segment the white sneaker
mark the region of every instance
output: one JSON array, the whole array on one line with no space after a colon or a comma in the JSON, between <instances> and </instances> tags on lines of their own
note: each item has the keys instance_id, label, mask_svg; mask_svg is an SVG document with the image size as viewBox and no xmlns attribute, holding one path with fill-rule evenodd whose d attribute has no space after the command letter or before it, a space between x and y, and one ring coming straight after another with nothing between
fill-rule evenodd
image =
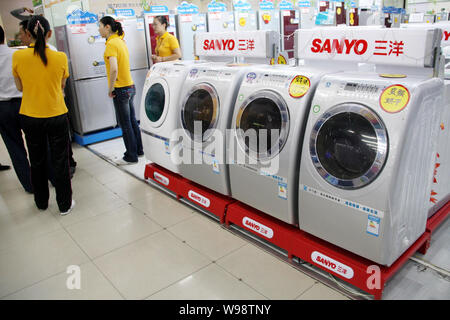
<instances>
[{"instance_id":1,"label":"white sneaker","mask_svg":"<svg viewBox=\"0 0 450 320\"><path fill-rule=\"evenodd\" d=\"M121 166L126 165L130 165L138 163L138 161L134 162L129 162L123 159L118 159L120 160L116 160L115 163L116 165Z\"/></svg>"},{"instance_id":2,"label":"white sneaker","mask_svg":"<svg viewBox=\"0 0 450 320\"><path fill-rule=\"evenodd\" d=\"M65 215L69 214L74 207L75 205L75 200L72 199L71 207L66 211L64 212L60 212L61 215Z\"/></svg>"}]
</instances>

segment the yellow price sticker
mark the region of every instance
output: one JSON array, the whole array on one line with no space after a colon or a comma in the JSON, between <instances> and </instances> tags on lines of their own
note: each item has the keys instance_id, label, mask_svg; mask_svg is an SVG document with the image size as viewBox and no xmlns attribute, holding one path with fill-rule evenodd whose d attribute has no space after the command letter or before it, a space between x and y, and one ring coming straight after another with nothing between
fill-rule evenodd
<instances>
[{"instance_id":1,"label":"yellow price sticker","mask_svg":"<svg viewBox=\"0 0 450 320\"><path fill-rule=\"evenodd\" d=\"M244 27L246 24L246 19L244 18L240 18L239 23L241 27Z\"/></svg>"},{"instance_id":2,"label":"yellow price sticker","mask_svg":"<svg viewBox=\"0 0 450 320\"><path fill-rule=\"evenodd\" d=\"M299 98L305 95L308 91L310 87L310 81L308 77L297 75L291 82L289 88L289 93L291 97L295 98Z\"/></svg>"},{"instance_id":3,"label":"yellow price sticker","mask_svg":"<svg viewBox=\"0 0 450 320\"><path fill-rule=\"evenodd\" d=\"M379 100L381 108L387 112L391 113L395 113L399 112L405 108L409 102L410 98L410 94L407 88L402 85L391 85L385 89L380 96L380 100Z\"/></svg>"},{"instance_id":4,"label":"yellow price sticker","mask_svg":"<svg viewBox=\"0 0 450 320\"><path fill-rule=\"evenodd\" d=\"M274 65L275 63L275 62L274 58L271 58L270 63L270 65Z\"/></svg>"},{"instance_id":5,"label":"yellow price sticker","mask_svg":"<svg viewBox=\"0 0 450 320\"><path fill-rule=\"evenodd\" d=\"M285 57L283 55L279 55L277 61L278 64L287 64L286 61Z\"/></svg>"},{"instance_id":6,"label":"yellow price sticker","mask_svg":"<svg viewBox=\"0 0 450 320\"><path fill-rule=\"evenodd\" d=\"M339 6L337 9L337 15L340 15L341 13L341 9Z\"/></svg>"}]
</instances>

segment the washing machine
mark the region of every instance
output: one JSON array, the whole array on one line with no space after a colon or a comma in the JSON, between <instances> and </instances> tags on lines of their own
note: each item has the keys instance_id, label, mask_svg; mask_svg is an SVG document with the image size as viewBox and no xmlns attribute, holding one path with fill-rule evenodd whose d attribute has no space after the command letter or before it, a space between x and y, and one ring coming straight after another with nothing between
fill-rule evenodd
<instances>
[{"instance_id":1,"label":"washing machine","mask_svg":"<svg viewBox=\"0 0 450 320\"><path fill-rule=\"evenodd\" d=\"M267 214L290 224L298 224L298 175L300 155L299 148L301 144L306 120L310 107L311 98L318 82L323 73L317 69L302 67L292 67L285 65L263 66L247 72L240 88L234 109L232 122L233 132L227 151L229 166L232 197Z\"/></svg>"},{"instance_id":2,"label":"washing machine","mask_svg":"<svg viewBox=\"0 0 450 320\"><path fill-rule=\"evenodd\" d=\"M225 156L227 130L230 126L232 112L238 89L244 75L250 66L235 64L214 63L191 69L187 77L181 92L180 118L180 126L182 130L182 142L183 150L179 157L183 159L180 165L180 173L183 177L224 195L230 195L230 189L228 169Z\"/></svg>"},{"instance_id":3,"label":"washing machine","mask_svg":"<svg viewBox=\"0 0 450 320\"><path fill-rule=\"evenodd\" d=\"M302 150L299 180L299 226L302 230L379 264L389 266L422 235L425 230L439 123L443 106L443 79L414 76L348 72L324 76L317 87L308 120Z\"/></svg>"},{"instance_id":4,"label":"washing machine","mask_svg":"<svg viewBox=\"0 0 450 320\"><path fill-rule=\"evenodd\" d=\"M141 120L140 124L145 155L147 159L175 173L179 173L178 161L174 160L173 156L177 154L174 150L179 144L174 137L175 130L178 128L179 101L180 93L183 87L184 81L191 68L207 63L203 61L172 61L154 64L149 71L145 81L141 100L140 117Z\"/></svg>"}]
</instances>

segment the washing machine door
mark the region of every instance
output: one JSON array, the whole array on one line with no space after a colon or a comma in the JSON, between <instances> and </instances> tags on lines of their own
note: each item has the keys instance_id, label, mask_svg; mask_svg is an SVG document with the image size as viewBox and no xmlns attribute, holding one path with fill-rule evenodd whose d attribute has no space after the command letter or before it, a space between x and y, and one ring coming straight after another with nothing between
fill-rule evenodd
<instances>
[{"instance_id":1,"label":"washing machine door","mask_svg":"<svg viewBox=\"0 0 450 320\"><path fill-rule=\"evenodd\" d=\"M149 121L151 126L155 128L159 127L164 121L167 115L169 107L169 100L170 98L169 89L166 81L162 79L158 79L152 83L148 90L146 94L144 107L146 115Z\"/></svg>"},{"instance_id":2,"label":"washing machine door","mask_svg":"<svg viewBox=\"0 0 450 320\"><path fill-rule=\"evenodd\" d=\"M235 127L238 143L248 156L260 161L268 160L279 154L284 146L288 137L289 127L289 113L286 103L282 97L275 93L270 91L260 91L250 96L241 106L238 113L236 119Z\"/></svg>"},{"instance_id":3,"label":"washing machine door","mask_svg":"<svg viewBox=\"0 0 450 320\"><path fill-rule=\"evenodd\" d=\"M313 128L309 143L311 159L317 171L324 180L336 187L349 190L361 188L373 182L382 170L387 159L388 137L385 126L377 114L367 107L361 104L351 103L344 103L333 107L319 118Z\"/></svg>"},{"instance_id":4,"label":"washing machine door","mask_svg":"<svg viewBox=\"0 0 450 320\"><path fill-rule=\"evenodd\" d=\"M207 83L201 83L192 87L186 96L182 104L181 116L183 129L192 140L201 142L207 140L213 133L213 129L216 128L218 119L220 102L216 91L213 86Z\"/></svg>"}]
</instances>

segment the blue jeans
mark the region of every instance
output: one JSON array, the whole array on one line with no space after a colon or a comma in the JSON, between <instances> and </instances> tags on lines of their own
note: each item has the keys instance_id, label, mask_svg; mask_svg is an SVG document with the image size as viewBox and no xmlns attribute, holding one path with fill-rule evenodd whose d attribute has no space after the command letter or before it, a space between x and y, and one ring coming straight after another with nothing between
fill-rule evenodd
<instances>
[{"instance_id":1,"label":"blue jeans","mask_svg":"<svg viewBox=\"0 0 450 320\"><path fill-rule=\"evenodd\" d=\"M114 97L113 100L116 115L119 125L122 130L123 138L126 150L123 159L129 162L137 162L139 156L144 154L140 129L135 116L135 111L133 101L136 91L135 86L126 86L128 87L115 88L113 92Z\"/></svg>"}]
</instances>

